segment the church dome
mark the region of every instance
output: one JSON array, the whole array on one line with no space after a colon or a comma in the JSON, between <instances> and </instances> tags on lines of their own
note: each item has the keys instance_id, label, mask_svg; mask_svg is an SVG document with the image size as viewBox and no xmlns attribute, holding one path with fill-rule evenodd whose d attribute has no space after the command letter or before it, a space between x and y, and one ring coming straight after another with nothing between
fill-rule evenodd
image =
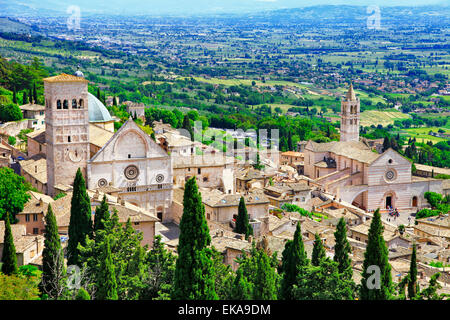
<instances>
[{"instance_id":1,"label":"church dome","mask_svg":"<svg viewBox=\"0 0 450 320\"><path fill-rule=\"evenodd\" d=\"M82 72L79 70L78 70L73 74L78 77L83 77L84 79L84 75L83 72Z\"/></svg>"},{"instance_id":2,"label":"church dome","mask_svg":"<svg viewBox=\"0 0 450 320\"><path fill-rule=\"evenodd\" d=\"M89 118L89 122L106 122L111 121L113 120L107 109L102 102L95 97L95 96L90 93L88 93L88 106Z\"/></svg>"}]
</instances>

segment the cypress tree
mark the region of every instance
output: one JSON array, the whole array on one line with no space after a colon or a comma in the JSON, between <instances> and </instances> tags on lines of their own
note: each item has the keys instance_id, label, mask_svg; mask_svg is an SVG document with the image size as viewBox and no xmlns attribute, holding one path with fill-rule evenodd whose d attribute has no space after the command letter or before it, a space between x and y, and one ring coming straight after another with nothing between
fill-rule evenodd
<instances>
[{"instance_id":1,"label":"cypress tree","mask_svg":"<svg viewBox=\"0 0 450 320\"><path fill-rule=\"evenodd\" d=\"M97 275L97 287L98 289L96 298L99 300L118 300L117 288L117 284L116 279L115 270L112 259L109 236L106 236L104 240L103 249L101 255L100 263L100 267L99 271Z\"/></svg>"},{"instance_id":2,"label":"cypress tree","mask_svg":"<svg viewBox=\"0 0 450 320\"><path fill-rule=\"evenodd\" d=\"M33 97L34 103L37 103L38 99L37 101L37 95L36 84L34 81L33 86Z\"/></svg>"},{"instance_id":3,"label":"cypress tree","mask_svg":"<svg viewBox=\"0 0 450 320\"><path fill-rule=\"evenodd\" d=\"M320 261L326 257L325 249L324 249L322 241L319 235L316 232L315 236L314 247L313 247L311 263L315 266L319 266L320 265Z\"/></svg>"},{"instance_id":4,"label":"cypress tree","mask_svg":"<svg viewBox=\"0 0 450 320\"><path fill-rule=\"evenodd\" d=\"M253 230L250 224L249 223L248 215L245 203L244 197L241 197L240 200L238 210L238 215L236 221L236 226L235 231L236 233L245 234L245 238L248 239L248 236L253 235Z\"/></svg>"},{"instance_id":5,"label":"cypress tree","mask_svg":"<svg viewBox=\"0 0 450 320\"><path fill-rule=\"evenodd\" d=\"M109 207L107 201L106 196L105 194L100 205L96 207L94 218L94 231L96 232L99 230L103 230L105 227L104 222L108 220L110 218Z\"/></svg>"},{"instance_id":6,"label":"cypress tree","mask_svg":"<svg viewBox=\"0 0 450 320\"><path fill-rule=\"evenodd\" d=\"M56 218L53 212L50 203L45 218L45 233L44 248L42 254L43 260L42 279L40 285L40 291L52 297L58 298L59 293L58 290L61 284L55 282L59 281L60 276L64 273L64 260L63 251L62 251Z\"/></svg>"},{"instance_id":7,"label":"cypress tree","mask_svg":"<svg viewBox=\"0 0 450 320\"><path fill-rule=\"evenodd\" d=\"M176 264L174 283L171 296L176 300L184 299L191 300L206 300L217 299L215 288L213 263L211 251L206 247L210 245L211 239L209 232L209 228L206 221L204 205L202 204L201 195L198 191L195 176L186 181L183 202L183 214L180 223L180 232L178 248L178 257Z\"/></svg>"},{"instance_id":8,"label":"cypress tree","mask_svg":"<svg viewBox=\"0 0 450 320\"><path fill-rule=\"evenodd\" d=\"M410 270L408 276L408 297L409 299L413 299L417 294L417 271L416 250L416 245L414 242L410 265Z\"/></svg>"},{"instance_id":9,"label":"cypress tree","mask_svg":"<svg viewBox=\"0 0 450 320\"><path fill-rule=\"evenodd\" d=\"M117 99L115 95L113 98L113 105L116 106L117 106Z\"/></svg>"},{"instance_id":10,"label":"cypress tree","mask_svg":"<svg viewBox=\"0 0 450 320\"><path fill-rule=\"evenodd\" d=\"M5 228L3 245L2 260L2 267L1 272L7 275L17 274L18 270L17 261L16 251L12 232L9 218L9 214L5 214Z\"/></svg>"},{"instance_id":11,"label":"cypress tree","mask_svg":"<svg viewBox=\"0 0 450 320\"><path fill-rule=\"evenodd\" d=\"M287 300L292 300L292 292L291 294L292 286L295 284L297 275L299 271L302 267L307 266L309 263L302 238L300 221L297 225L293 240L290 240L286 242L284 250L282 254L282 264L278 271L282 274L280 293L281 298Z\"/></svg>"},{"instance_id":12,"label":"cypress tree","mask_svg":"<svg viewBox=\"0 0 450 320\"><path fill-rule=\"evenodd\" d=\"M92 228L91 213L90 200L87 194L85 181L80 169L78 169L75 178L73 186L73 193L71 203L71 213L68 234L69 232L68 251L68 265L79 265L79 252L77 247L79 243L84 247L86 244L86 237L91 235Z\"/></svg>"},{"instance_id":13,"label":"cypress tree","mask_svg":"<svg viewBox=\"0 0 450 320\"><path fill-rule=\"evenodd\" d=\"M98 100L101 100L100 88L97 88L97 91L96 96Z\"/></svg>"},{"instance_id":14,"label":"cypress tree","mask_svg":"<svg viewBox=\"0 0 450 320\"><path fill-rule=\"evenodd\" d=\"M351 249L350 245L347 239L347 231L345 219L341 217L338 223L336 228L336 232L334 233L335 239L334 255L333 260L338 263L339 273L345 275L346 279L351 279L353 272L351 266L351 260L349 256Z\"/></svg>"},{"instance_id":15,"label":"cypress tree","mask_svg":"<svg viewBox=\"0 0 450 320\"><path fill-rule=\"evenodd\" d=\"M185 114L183 119L182 128L188 131L189 132L191 141L194 141L194 137L193 130L191 126L189 115Z\"/></svg>"},{"instance_id":16,"label":"cypress tree","mask_svg":"<svg viewBox=\"0 0 450 320\"><path fill-rule=\"evenodd\" d=\"M391 267L388 261L388 250L383 237L383 232L384 228L382 224L379 209L374 212L372 221L369 229L368 242L364 256L363 269L360 290L360 296L362 300L387 300L391 298L393 289L391 275ZM369 288L367 284L374 285L378 282L377 279L378 271L379 269L379 289L375 287ZM375 270L371 270L371 272L367 272L368 268L375 265Z\"/></svg>"},{"instance_id":17,"label":"cypress tree","mask_svg":"<svg viewBox=\"0 0 450 320\"><path fill-rule=\"evenodd\" d=\"M271 265L271 261L268 255L264 251L263 249L258 249L256 255L256 260L257 264L255 277L253 285L253 299L258 300L276 300L277 298L276 282L277 282L276 278L277 276L275 270Z\"/></svg>"},{"instance_id":18,"label":"cypress tree","mask_svg":"<svg viewBox=\"0 0 450 320\"><path fill-rule=\"evenodd\" d=\"M15 86L13 89L13 103L16 104L17 104L17 94Z\"/></svg>"},{"instance_id":19,"label":"cypress tree","mask_svg":"<svg viewBox=\"0 0 450 320\"><path fill-rule=\"evenodd\" d=\"M23 98L22 103L23 105L28 104L28 100L27 93L25 90L23 93Z\"/></svg>"},{"instance_id":20,"label":"cypress tree","mask_svg":"<svg viewBox=\"0 0 450 320\"><path fill-rule=\"evenodd\" d=\"M233 282L232 290L231 295L233 300L252 300L252 285L243 274L242 268L238 268L236 272L236 276Z\"/></svg>"},{"instance_id":21,"label":"cypress tree","mask_svg":"<svg viewBox=\"0 0 450 320\"><path fill-rule=\"evenodd\" d=\"M29 101L32 105L33 102L33 98L32 89L30 86L28 93Z\"/></svg>"}]
</instances>

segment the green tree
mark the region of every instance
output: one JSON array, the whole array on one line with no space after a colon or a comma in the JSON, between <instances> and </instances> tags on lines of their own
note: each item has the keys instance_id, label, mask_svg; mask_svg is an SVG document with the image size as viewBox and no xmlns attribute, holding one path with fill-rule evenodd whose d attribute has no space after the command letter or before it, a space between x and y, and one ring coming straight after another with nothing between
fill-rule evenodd
<instances>
[{"instance_id":1,"label":"green tree","mask_svg":"<svg viewBox=\"0 0 450 320\"><path fill-rule=\"evenodd\" d=\"M0 300L39 300L39 291L36 284L36 280L31 277L24 277L20 275L10 275L10 276L0 273Z\"/></svg>"},{"instance_id":2,"label":"green tree","mask_svg":"<svg viewBox=\"0 0 450 320\"><path fill-rule=\"evenodd\" d=\"M91 300L91 298L89 294L84 288L80 288L77 293L75 300Z\"/></svg>"},{"instance_id":3,"label":"green tree","mask_svg":"<svg viewBox=\"0 0 450 320\"><path fill-rule=\"evenodd\" d=\"M40 285L40 291L55 300L59 298L62 293L64 285L62 282L65 274L64 259L63 251L61 247L60 238L58 232L58 228L55 216L53 212L50 203L45 218L45 233L44 248L42 254L43 267L42 270L42 277Z\"/></svg>"},{"instance_id":4,"label":"green tree","mask_svg":"<svg viewBox=\"0 0 450 320\"><path fill-rule=\"evenodd\" d=\"M338 263L339 273L344 274L346 279L351 279L353 274L351 263L351 259L349 255L351 252L351 248L349 243L347 239L347 231L345 219L341 217L338 223L336 228L336 232L334 233L335 239L334 255L333 260Z\"/></svg>"},{"instance_id":5,"label":"green tree","mask_svg":"<svg viewBox=\"0 0 450 320\"><path fill-rule=\"evenodd\" d=\"M105 236L101 258L101 265L96 283L97 287L97 293L96 298L99 300L118 300L117 288L117 284L116 279L115 270L112 259L110 244L109 236Z\"/></svg>"},{"instance_id":6,"label":"green tree","mask_svg":"<svg viewBox=\"0 0 450 320\"><path fill-rule=\"evenodd\" d=\"M408 298L411 299L415 298L417 294L417 271L416 250L416 245L414 242L413 247L412 255L411 257L410 268L408 276Z\"/></svg>"},{"instance_id":7,"label":"green tree","mask_svg":"<svg viewBox=\"0 0 450 320\"><path fill-rule=\"evenodd\" d=\"M316 232L315 237L314 246L313 248L311 261L312 265L317 266L321 265L320 264L320 261L326 257L326 253L321 239L319 235Z\"/></svg>"},{"instance_id":8,"label":"green tree","mask_svg":"<svg viewBox=\"0 0 450 320\"><path fill-rule=\"evenodd\" d=\"M80 265L78 244L85 246L87 236L91 235L92 229L91 211L90 200L86 190L86 184L80 169L78 169L75 178L73 186L73 193L71 201L71 213L68 231L69 235L68 247L67 251L68 255L68 265Z\"/></svg>"},{"instance_id":9,"label":"green tree","mask_svg":"<svg viewBox=\"0 0 450 320\"><path fill-rule=\"evenodd\" d=\"M36 88L36 84L34 81L33 86L33 99L35 104L39 103L38 102L37 92Z\"/></svg>"},{"instance_id":10,"label":"green tree","mask_svg":"<svg viewBox=\"0 0 450 320\"><path fill-rule=\"evenodd\" d=\"M8 139L8 144L12 145L13 147L16 143L16 138L13 136L9 136Z\"/></svg>"},{"instance_id":11,"label":"green tree","mask_svg":"<svg viewBox=\"0 0 450 320\"><path fill-rule=\"evenodd\" d=\"M10 103L8 104L0 104L0 120L4 122L17 121L23 119L23 115L21 110L16 104Z\"/></svg>"},{"instance_id":12,"label":"green tree","mask_svg":"<svg viewBox=\"0 0 450 320\"><path fill-rule=\"evenodd\" d=\"M272 267L270 258L269 257L264 250L258 249L256 252L256 270L255 277L252 284L253 286L253 299L258 300L277 300L277 275L275 270L276 269Z\"/></svg>"},{"instance_id":13,"label":"green tree","mask_svg":"<svg viewBox=\"0 0 450 320\"><path fill-rule=\"evenodd\" d=\"M297 275L302 267L304 267L309 264L309 263L302 238L301 227L300 222L298 222L296 228L293 239L286 242L284 250L282 254L282 263L279 272L282 276L280 292L280 297L285 300L292 300L292 296L291 292L292 288L296 281Z\"/></svg>"},{"instance_id":14,"label":"green tree","mask_svg":"<svg viewBox=\"0 0 450 320\"><path fill-rule=\"evenodd\" d=\"M243 273L242 269L238 268L235 279L234 279L232 288L231 292L231 296L233 300L252 300L253 285L252 287L252 285L243 274Z\"/></svg>"},{"instance_id":15,"label":"green tree","mask_svg":"<svg viewBox=\"0 0 450 320\"><path fill-rule=\"evenodd\" d=\"M15 86L13 89L13 103L16 104L17 104L17 94Z\"/></svg>"},{"instance_id":16,"label":"green tree","mask_svg":"<svg viewBox=\"0 0 450 320\"><path fill-rule=\"evenodd\" d=\"M253 235L253 231L252 227L249 223L249 220L244 197L241 197L240 200L238 208L238 215L236 220L236 224L235 231L237 233L244 234L246 239L248 239L248 236Z\"/></svg>"},{"instance_id":17,"label":"green tree","mask_svg":"<svg viewBox=\"0 0 450 320\"><path fill-rule=\"evenodd\" d=\"M7 213L9 214L9 221L13 224L16 220L16 214L23 211L23 207L30 198L30 196L27 192L26 182L24 178L14 173L13 169L6 167L2 167L0 170L0 220L4 220Z\"/></svg>"},{"instance_id":18,"label":"green tree","mask_svg":"<svg viewBox=\"0 0 450 320\"><path fill-rule=\"evenodd\" d=\"M29 103L28 96L27 97L27 92L25 91L24 90L23 95L22 104L24 105Z\"/></svg>"},{"instance_id":19,"label":"green tree","mask_svg":"<svg viewBox=\"0 0 450 320\"><path fill-rule=\"evenodd\" d=\"M194 141L194 135L190 120L190 116L189 118L188 114L185 114L183 119L182 128L183 129L187 130L189 132L191 141Z\"/></svg>"},{"instance_id":20,"label":"green tree","mask_svg":"<svg viewBox=\"0 0 450 320\"><path fill-rule=\"evenodd\" d=\"M105 194L100 205L96 207L94 218L94 231L96 232L101 229L105 228L104 222L110 218L109 207L107 201L106 195Z\"/></svg>"},{"instance_id":21,"label":"green tree","mask_svg":"<svg viewBox=\"0 0 450 320\"><path fill-rule=\"evenodd\" d=\"M202 203L201 195L198 191L195 177L193 177L186 182L183 201L183 214L180 223L180 232L178 248L178 258L176 263L175 276L172 294L172 299L201 299L208 300L217 298L214 286L214 271L211 251L207 248L211 240L208 226L206 221L204 207Z\"/></svg>"},{"instance_id":22,"label":"green tree","mask_svg":"<svg viewBox=\"0 0 450 320\"><path fill-rule=\"evenodd\" d=\"M176 257L169 251L165 248L160 235L154 237L152 250L149 251L146 258L148 275L144 282L145 284L143 291L140 297L142 299L169 299L174 277Z\"/></svg>"},{"instance_id":23,"label":"green tree","mask_svg":"<svg viewBox=\"0 0 450 320\"><path fill-rule=\"evenodd\" d=\"M2 260L2 266L1 271L6 275L10 275L19 273L18 272L17 259L13 236L10 224L9 215L6 215L5 222L5 227L3 243Z\"/></svg>"},{"instance_id":24,"label":"green tree","mask_svg":"<svg viewBox=\"0 0 450 320\"><path fill-rule=\"evenodd\" d=\"M320 263L318 266L308 265L300 269L296 282L293 286L292 291L292 295L293 299L302 300L348 300L353 299L353 291L352 282L341 277L337 263L328 258L320 259Z\"/></svg>"},{"instance_id":25,"label":"green tree","mask_svg":"<svg viewBox=\"0 0 450 320\"><path fill-rule=\"evenodd\" d=\"M393 288L391 276L391 267L388 261L388 250L383 237L383 232L384 228L382 224L379 209L374 212L372 221L370 226L367 245L364 257L363 269L360 290L360 298L363 300L389 300L392 296ZM369 266L371 272L368 272ZM376 287L378 283L380 287Z\"/></svg>"}]
</instances>

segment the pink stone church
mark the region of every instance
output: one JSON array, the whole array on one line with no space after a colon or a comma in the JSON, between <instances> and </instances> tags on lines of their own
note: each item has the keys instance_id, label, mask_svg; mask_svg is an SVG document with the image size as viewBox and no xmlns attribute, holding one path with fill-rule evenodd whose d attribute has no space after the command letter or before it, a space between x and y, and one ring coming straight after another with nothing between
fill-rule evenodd
<instances>
[{"instance_id":1,"label":"pink stone church","mask_svg":"<svg viewBox=\"0 0 450 320\"><path fill-rule=\"evenodd\" d=\"M442 193L442 180L412 176L411 170L412 164L405 158L393 149L389 149L380 154L373 150L364 139L360 139L359 135L360 117L360 100L356 96L351 84L348 92L341 102L341 114L340 141L334 141L326 143L316 143L312 141L307 142L304 152L304 174L319 183L324 191L335 195L342 200L366 210L385 209L390 207L402 210L414 210L428 205L423 193L430 191Z\"/></svg>"}]
</instances>

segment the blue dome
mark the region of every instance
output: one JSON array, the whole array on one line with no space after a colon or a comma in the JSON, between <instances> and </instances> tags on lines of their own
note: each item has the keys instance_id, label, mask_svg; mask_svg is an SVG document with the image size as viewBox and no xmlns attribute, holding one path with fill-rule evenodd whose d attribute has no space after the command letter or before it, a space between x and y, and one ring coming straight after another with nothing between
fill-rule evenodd
<instances>
[{"instance_id":1,"label":"blue dome","mask_svg":"<svg viewBox=\"0 0 450 320\"><path fill-rule=\"evenodd\" d=\"M83 77L84 79L84 74L79 70L78 70L73 74L78 77Z\"/></svg>"},{"instance_id":2,"label":"blue dome","mask_svg":"<svg viewBox=\"0 0 450 320\"><path fill-rule=\"evenodd\" d=\"M113 121L113 120L107 109L102 102L95 97L95 96L90 93L88 93L88 106L89 118L89 122L104 122Z\"/></svg>"}]
</instances>

